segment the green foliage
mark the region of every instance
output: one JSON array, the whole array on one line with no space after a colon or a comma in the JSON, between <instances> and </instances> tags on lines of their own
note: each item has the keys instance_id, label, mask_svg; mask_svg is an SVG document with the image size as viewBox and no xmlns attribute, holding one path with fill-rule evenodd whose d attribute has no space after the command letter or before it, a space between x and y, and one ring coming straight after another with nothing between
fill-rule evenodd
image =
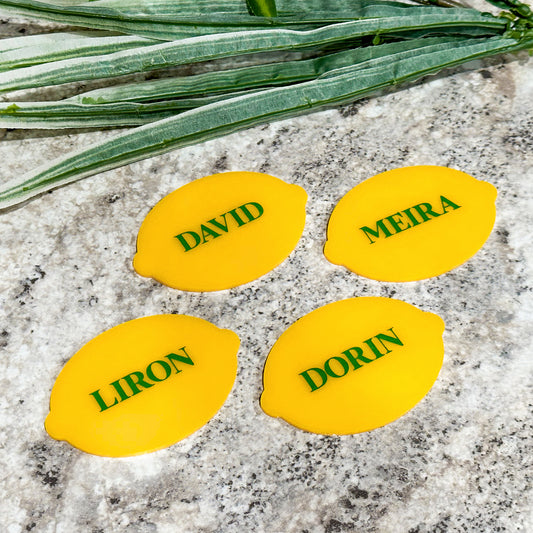
<instances>
[{"instance_id":1,"label":"green foliage","mask_svg":"<svg viewBox=\"0 0 533 533\"><path fill-rule=\"evenodd\" d=\"M232 33L222 33L134 48L104 55L70 59L13 70L4 74L0 80L0 92L86 80L93 80L165 68L180 65L253 53L303 49L309 50L368 36L381 35L410 37L450 32L465 35L493 35L504 32L508 22L500 18L466 9L443 9L438 13L427 14L425 7L406 8L404 15L370 19L366 19L331 25L308 31L295 31L283 29L269 29L249 31L240 34Z\"/></svg>"},{"instance_id":2,"label":"green foliage","mask_svg":"<svg viewBox=\"0 0 533 533\"><path fill-rule=\"evenodd\" d=\"M507 10L499 17L471 9L408 5L401 2L381 0L307 0L249 1L253 14L247 13L246 0L220 0L214 13L211 0L97 0L88 3L69 0L55 0L55 4L31 0L0 0L0 11L104 30L42 35L0 40L0 91L6 92L78 81L99 80L210 60L247 55L249 66L227 69L219 68L200 74L126 84L89 91L57 102L7 102L0 105L0 127L49 128L140 126L120 132L113 138L57 160L25 176L14 178L0 188L0 209L13 205L56 187L128 163L264 123L354 101L400 83L410 81L471 60L502 53L533 48L533 17L530 8L518 0L490 0ZM306 57L294 59L293 50L305 51ZM256 53L263 53L261 61L254 63ZM279 52L292 53L287 57L279 56Z\"/></svg>"}]
</instances>

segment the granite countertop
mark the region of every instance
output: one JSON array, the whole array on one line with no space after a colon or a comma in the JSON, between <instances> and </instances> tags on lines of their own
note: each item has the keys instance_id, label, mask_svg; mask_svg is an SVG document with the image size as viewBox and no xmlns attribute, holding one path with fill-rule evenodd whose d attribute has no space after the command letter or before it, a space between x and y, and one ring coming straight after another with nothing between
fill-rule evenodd
<instances>
[{"instance_id":1,"label":"granite countertop","mask_svg":"<svg viewBox=\"0 0 533 533\"><path fill-rule=\"evenodd\" d=\"M473 63L394 92L337 109L265 125L110 171L59 189L0 216L1 477L0 494L0 530L7 532L285 532L446 532L533 531L531 478L532 264L530 237L533 211L533 60L524 53ZM108 328L133 318L162 313L180 313L201 317L236 332L241 339L238 376L232 392L217 416L192 436L164 450L134 458L114 459L93 456L50 438L43 428L52 386L63 365L84 343ZM395 422L368 433L342 437L313 435L264 414L259 405L264 361L275 340L299 317L331 301L362 295L395 297L442 316L446 324L444 366L432 390L415 408ZM240 288L212 293L185 293L139 276L131 269L137 231L148 210L166 194L198 177L229 170L262 171L304 187L309 196L305 233L292 255L274 271ZM370 281L329 263L322 254L328 217L338 200L361 180L394 167L423 164L454 167L495 185L499 191L496 226L482 250L461 267L431 280L402 284ZM21 132L0 130L1 181L115 132ZM23 21L3 27L28 28Z\"/></svg>"}]
</instances>

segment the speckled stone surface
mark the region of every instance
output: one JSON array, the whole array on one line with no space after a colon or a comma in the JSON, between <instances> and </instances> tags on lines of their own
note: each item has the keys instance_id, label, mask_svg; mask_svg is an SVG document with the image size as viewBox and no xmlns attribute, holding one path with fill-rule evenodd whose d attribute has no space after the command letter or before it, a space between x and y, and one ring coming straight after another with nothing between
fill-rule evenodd
<instances>
[{"instance_id":1,"label":"speckled stone surface","mask_svg":"<svg viewBox=\"0 0 533 533\"><path fill-rule=\"evenodd\" d=\"M255 128L95 176L57 190L0 217L0 469L0 530L7 532L278 532L452 532L533 531L531 478L532 280L531 228L533 220L533 61L525 54L475 63L396 92L337 109ZM241 338L238 375L233 391L216 417L197 433L168 449L136 458L112 459L91 456L47 436L43 426L52 385L65 362L85 343L104 330L129 319L159 313L182 313L201 317L235 331ZM438 314L446 321L444 365L436 384L424 400L398 421L369 433L342 437L312 435L261 413L262 367L272 344L299 317L328 302L360 295L391 296ZM307 227L295 251L281 266L259 280L233 290L199 294L176 291L136 275L131 265L138 228L149 209L167 193L198 177L225 170L263 171L304 187L309 194ZM400 166L422 164L451 166L494 184L499 189L497 223L483 249L464 265L438 278L407 284L380 283L361 278L327 262L322 253L328 217L337 201L352 187L371 175ZM115 132L1 132L1 181Z\"/></svg>"}]
</instances>

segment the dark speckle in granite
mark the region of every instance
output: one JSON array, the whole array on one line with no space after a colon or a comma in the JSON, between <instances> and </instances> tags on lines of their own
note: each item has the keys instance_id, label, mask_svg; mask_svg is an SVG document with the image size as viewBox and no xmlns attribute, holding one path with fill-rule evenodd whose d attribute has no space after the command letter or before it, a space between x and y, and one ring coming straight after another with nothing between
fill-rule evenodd
<instances>
[{"instance_id":1,"label":"dark speckle in granite","mask_svg":"<svg viewBox=\"0 0 533 533\"><path fill-rule=\"evenodd\" d=\"M368 99L363 98L351 104L340 107L338 111L344 118L356 115L359 111L361 107L362 107L367 103Z\"/></svg>"},{"instance_id":2,"label":"dark speckle in granite","mask_svg":"<svg viewBox=\"0 0 533 533\"><path fill-rule=\"evenodd\" d=\"M61 464L54 455L53 450L50 450L48 443L42 442L36 442L28 449L29 460L28 462L32 469L32 473L35 478L39 479L42 484L54 488L56 487L61 479Z\"/></svg>"},{"instance_id":3,"label":"dark speckle in granite","mask_svg":"<svg viewBox=\"0 0 533 533\"><path fill-rule=\"evenodd\" d=\"M124 193L113 193L105 196L105 201L109 204L113 204L118 201L124 197Z\"/></svg>"},{"instance_id":4,"label":"dark speckle in granite","mask_svg":"<svg viewBox=\"0 0 533 533\"><path fill-rule=\"evenodd\" d=\"M0 348L4 348L8 346L9 340L9 331L5 329L3 329L0 333Z\"/></svg>"},{"instance_id":5,"label":"dark speckle in granite","mask_svg":"<svg viewBox=\"0 0 533 533\"><path fill-rule=\"evenodd\" d=\"M227 163L228 158L227 154L225 154L221 156L214 162L213 168L212 170L213 174L222 172L228 170Z\"/></svg>"}]
</instances>

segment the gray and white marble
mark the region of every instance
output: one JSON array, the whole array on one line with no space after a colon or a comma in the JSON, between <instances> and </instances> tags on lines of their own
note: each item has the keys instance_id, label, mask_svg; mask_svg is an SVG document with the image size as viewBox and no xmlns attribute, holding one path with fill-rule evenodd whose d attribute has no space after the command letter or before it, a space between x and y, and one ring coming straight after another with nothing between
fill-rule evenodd
<instances>
[{"instance_id":1,"label":"gray and white marble","mask_svg":"<svg viewBox=\"0 0 533 533\"><path fill-rule=\"evenodd\" d=\"M533 61L526 53L474 63L403 89L345 107L262 126L97 175L55 191L0 216L0 466L0 530L9 533L28 532L270 532L533 532L531 475L532 273L531 231L533 218ZM48 437L43 426L54 381L66 361L86 342L106 329L132 318L161 313L181 313L201 317L235 331L241 339L238 376L232 393L216 417L191 437L165 450L134 458L112 459L89 455ZM360 295L392 296L440 315L446 321L444 366L433 389L412 411L391 424L368 433L341 437L313 435L265 415L259 407L263 364L274 341L294 320L328 302ZM167 193L198 177L228 170L263 171L304 187L309 195L304 235L292 255L271 273L243 287L213 293L185 293L137 276L131 265L137 231L148 210ZM481 251L463 266L436 278L414 283L382 283L364 279L328 262L322 254L328 218L337 201L351 188L372 175L396 167L422 164L451 166L494 184L499 190L496 227ZM115 132L0 132L1 181Z\"/></svg>"}]
</instances>

